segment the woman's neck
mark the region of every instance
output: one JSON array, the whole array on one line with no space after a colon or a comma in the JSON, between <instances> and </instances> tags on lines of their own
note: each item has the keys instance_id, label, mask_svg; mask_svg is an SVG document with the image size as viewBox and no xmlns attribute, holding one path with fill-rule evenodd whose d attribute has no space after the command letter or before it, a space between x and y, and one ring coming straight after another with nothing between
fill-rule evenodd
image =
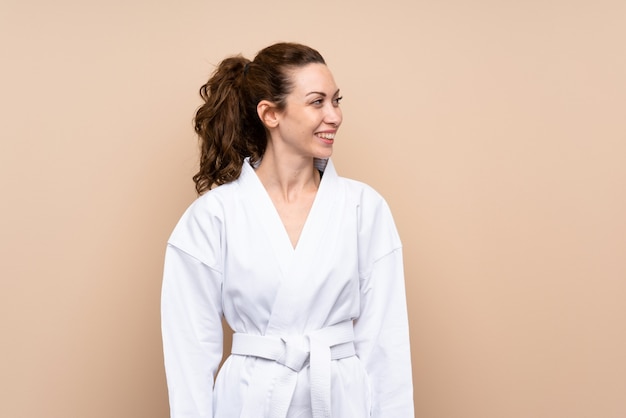
<instances>
[{"instance_id":1,"label":"woman's neck","mask_svg":"<svg viewBox=\"0 0 626 418\"><path fill-rule=\"evenodd\" d=\"M297 200L302 195L306 195L310 193L316 193L320 182L320 175L313 163L313 157L309 158L279 155L269 146L256 170L257 175L266 189L273 199L279 198L285 202Z\"/></svg>"}]
</instances>

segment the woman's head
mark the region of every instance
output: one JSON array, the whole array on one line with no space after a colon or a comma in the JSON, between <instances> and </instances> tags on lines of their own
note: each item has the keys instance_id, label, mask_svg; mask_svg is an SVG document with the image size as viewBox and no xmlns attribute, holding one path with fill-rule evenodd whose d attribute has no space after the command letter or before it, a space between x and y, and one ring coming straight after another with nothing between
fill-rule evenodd
<instances>
[{"instance_id":1,"label":"woman's head","mask_svg":"<svg viewBox=\"0 0 626 418\"><path fill-rule=\"evenodd\" d=\"M342 122L342 112L339 105L341 100L340 92L328 67L324 64L312 63L289 71L290 81L290 92L286 97L281 108L270 101L262 100L257 107L258 114L268 131L268 140L266 153L271 152L274 157L300 160L313 158L326 159L332 155L335 136Z\"/></svg>"},{"instance_id":2,"label":"woman's head","mask_svg":"<svg viewBox=\"0 0 626 418\"><path fill-rule=\"evenodd\" d=\"M201 140L200 171L193 177L198 193L202 194L215 184L220 185L234 180L240 176L243 159L248 156L254 164L262 158L267 145L267 131L257 112L257 104L264 100L273 103L278 110L283 110L286 104L285 100L293 88L291 72L295 69L311 64L325 64L323 57L315 50L304 45L292 43L278 43L260 50L252 62L241 56L228 58L221 62L206 84L201 87L200 94L205 102L197 111L195 119L195 129Z\"/></svg>"}]
</instances>

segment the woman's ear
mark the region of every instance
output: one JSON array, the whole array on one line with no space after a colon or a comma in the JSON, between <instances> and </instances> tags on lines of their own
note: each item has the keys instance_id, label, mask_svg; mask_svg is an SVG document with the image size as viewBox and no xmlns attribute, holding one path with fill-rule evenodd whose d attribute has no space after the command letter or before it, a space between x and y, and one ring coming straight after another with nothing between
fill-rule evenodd
<instances>
[{"instance_id":1,"label":"woman's ear","mask_svg":"<svg viewBox=\"0 0 626 418\"><path fill-rule=\"evenodd\" d=\"M275 105L271 101L263 100L258 103L257 108L257 113L260 119L265 126L265 127L269 129L278 126L278 111Z\"/></svg>"}]
</instances>

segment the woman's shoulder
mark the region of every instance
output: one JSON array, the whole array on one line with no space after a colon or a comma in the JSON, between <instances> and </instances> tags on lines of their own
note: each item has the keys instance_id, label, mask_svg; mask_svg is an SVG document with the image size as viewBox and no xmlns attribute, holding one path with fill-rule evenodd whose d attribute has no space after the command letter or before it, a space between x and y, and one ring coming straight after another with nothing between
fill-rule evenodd
<instances>
[{"instance_id":1,"label":"woman's shoulder","mask_svg":"<svg viewBox=\"0 0 626 418\"><path fill-rule=\"evenodd\" d=\"M236 189L236 182L232 182L214 187L196 198L189 206L187 210L194 212L204 212L208 211L213 214L216 215L220 213L224 210L224 206L228 204L228 202L237 196Z\"/></svg>"},{"instance_id":2,"label":"woman's shoulder","mask_svg":"<svg viewBox=\"0 0 626 418\"><path fill-rule=\"evenodd\" d=\"M227 212L228 202L236 196L235 185L231 183L228 183L209 190L191 202L182 215L176 225L169 239L170 243L174 243L183 241L187 241L189 236L203 236L207 239L211 236L219 236L219 232L223 229L224 219Z\"/></svg>"},{"instance_id":3,"label":"woman's shoulder","mask_svg":"<svg viewBox=\"0 0 626 418\"><path fill-rule=\"evenodd\" d=\"M338 176L337 179L339 183L353 202L357 205L360 215L363 221L368 220L375 222L379 222L383 219L388 219L390 223L393 223L393 217L388 203L384 196L375 188L366 182L351 178Z\"/></svg>"},{"instance_id":4,"label":"woman's shoulder","mask_svg":"<svg viewBox=\"0 0 626 418\"><path fill-rule=\"evenodd\" d=\"M361 258L365 264L374 262L402 246L391 210L385 198L372 186L362 181L344 177L339 180L351 196L356 207L358 222L359 238L362 243L360 247L362 251ZM363 272L371 268L371 263L369 267L362 266Z\"/></svg>"},{"instance_id":5,"label":"woman's shoulder","mask_svg":"<svg viewBox=\"0 0 626 418\"><path fill-rule=\"evenodd\" d=\"M369 184L365 182L351 178L338 176L338 181L348 193L354 196L361 203L371 205L386 204L385 199L379 191Z\"/></svg>"}]
</instances>

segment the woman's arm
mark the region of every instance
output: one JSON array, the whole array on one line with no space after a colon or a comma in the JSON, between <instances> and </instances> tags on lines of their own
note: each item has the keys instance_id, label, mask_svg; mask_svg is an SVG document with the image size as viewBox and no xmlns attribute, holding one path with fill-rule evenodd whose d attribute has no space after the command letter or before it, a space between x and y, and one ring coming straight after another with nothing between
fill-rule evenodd
<instances>
[{"instance_id":1,"label":"woman's arm","mask_svg":"<svg viewBox=\"0 0 626 418\"><path fill-rule=\"evenodd\" d=\"M360 316L355 322L355 342L357 354L369 375L372 392L372 418L414 418L412 374L409 333L401 242L388 206L380 196L371 194L363 198L359 211Z\"/></svg>"},{"instance_id":2,"label":"woman's arm","mask_svg":"<svg viewBox=\"0 0 626 418\"><path fill-rule=\"evenodd\" d=\"M221 359L223 343L221 289L221 273L211 268L202 262L173 245L167 245L162 292L162 327L163 345L171 414L171 418L212 418L212 404L214 379Z\"/></svg>"}]
</instances>

